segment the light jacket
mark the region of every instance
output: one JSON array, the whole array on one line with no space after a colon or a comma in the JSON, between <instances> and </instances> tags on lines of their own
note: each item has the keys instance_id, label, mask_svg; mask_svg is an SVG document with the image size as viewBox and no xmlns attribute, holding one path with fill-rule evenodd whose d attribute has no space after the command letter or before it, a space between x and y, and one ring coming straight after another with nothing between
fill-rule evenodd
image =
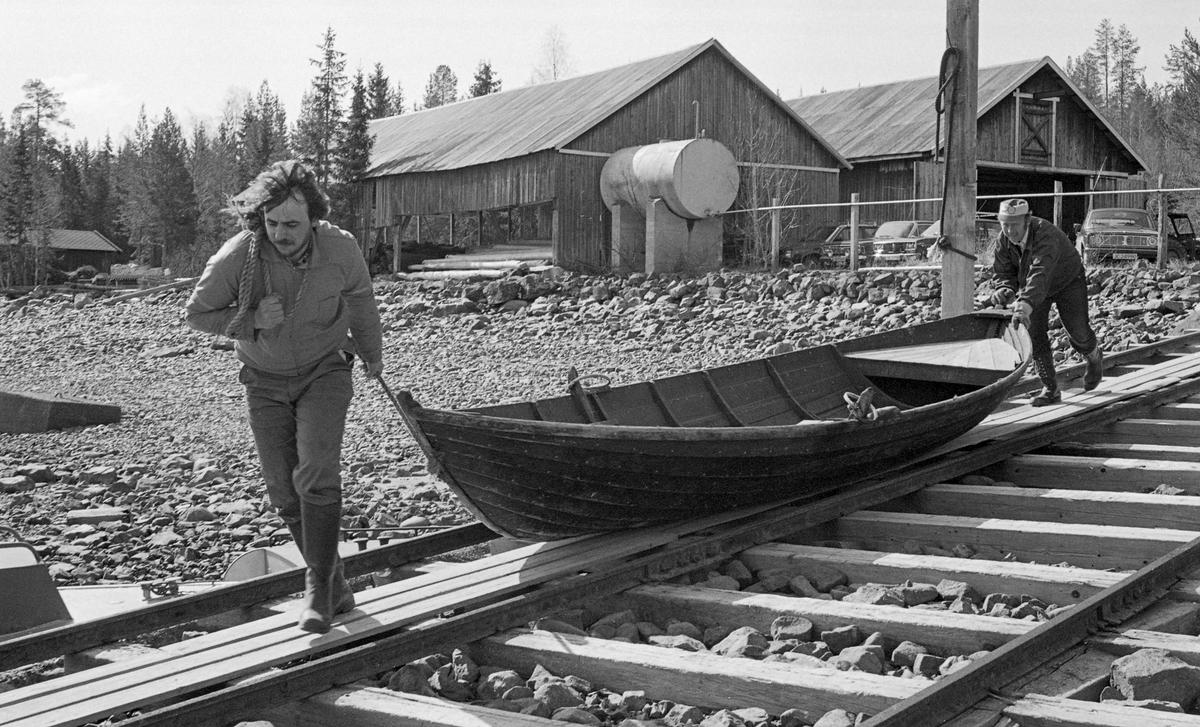
<instances>
[{"instance_id":1,"label":"light jacket","mask_svg":"<svg viewBox=\"0 0 1200 727\"><path fill-rule=\"evenodd\" d=\"M270 242L258 246L259 264L253 287L251 307L234 337L236 357L255 370L289 376L302 373L337 350L355 352L368 363L382 360L381 323L368 270L354 236L322 220L316 227L312 249L306 262L296 266L282 257ZM209 260L186 306L186 322L192 329L223 336L238 310L239 281L250 245L251 234L247 231L233 237ZM270 293L280 296L286 320L274 329L254 329L254 311L261 299Z\"/></svg>"}]
</instances>

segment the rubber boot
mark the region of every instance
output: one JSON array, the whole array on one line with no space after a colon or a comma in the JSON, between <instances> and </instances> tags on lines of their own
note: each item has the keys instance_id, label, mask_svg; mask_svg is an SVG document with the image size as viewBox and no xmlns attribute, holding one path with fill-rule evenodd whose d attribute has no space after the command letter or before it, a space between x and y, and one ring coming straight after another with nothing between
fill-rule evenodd
<instances>
[{"instance_id":1,"label":"rubber boot","mask_svg":"<svg viewBox=\"0 0 1200 727\"><path fill-rule=\"evenodd\" d=\"M1043 389L1031 399L1030 405L1034 407L1041 407L1061 402L1061 394L1058 389L1055 370L1052 355L1037 356L1032 359L1039 378L1043 384Z\"/></svg>"},{"instance_id":2,"label":"rubber boot","mask_svg":"<svg viewBox=\"0 0 1200 727\"><path fill-rule=\"evenodd\" d=\"M354 593L350 585L344 577L344 562L338 555L334 571L334 584L333 588L334 600L334 615L344 613L353 609L356 605ZM303 545L304 541L302 523L298 521L294 523L285 523L303 557Z\"/></svg>"},{"instance_id":3,"label":"rubber boot","mask_svg":"<svg viewBox=\"0 0 1200 727\"><path fill-rule=\"evenodd\" d=\"M1083 380L1083 390L1090 391L1096 388L1100 382L1103 376L1103 355L1100 347L1098 344L1091 352L1084 356L1086 364L1086 370Z\"/></svg>"},{"instance_id":4,"label":"rubber boot","mask_svg":"<svg viewBox=\"0 0 1200 727\"><path fill-rule=\"evenodd\" d=\"M339 537L341 506L339 502L329 505L314 505L302 503L303 540L304 544L302 551L308 567L306 574L306 588L298 624L302 630L313 633L325 633L329 631L334 613L334 592L336 567L338 558L337 547Z\"/></svg>"}]
</instances>

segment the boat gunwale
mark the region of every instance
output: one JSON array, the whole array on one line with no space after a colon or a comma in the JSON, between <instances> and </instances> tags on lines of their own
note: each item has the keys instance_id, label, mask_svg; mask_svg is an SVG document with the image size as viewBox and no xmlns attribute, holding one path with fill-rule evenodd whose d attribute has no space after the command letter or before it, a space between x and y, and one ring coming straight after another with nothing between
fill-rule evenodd
<instances>
[{"instance_id":1,"label":"boat gunwale","mask_svg":"<svg viewBox=\"0 0 1200 727\"><path fill-rule=\"evenodd\" d=\"M830 433L853 427L887 428L897 425L909 426L913 419L936 415L942 409L959 408L971 400L989 398L997 390L1011 388L1024 373L1028 363L1027 358L1011 372L982 388L947 399L903 410L899 415L879 420L860 421L855 419L823 420L805 420L790 424L709 427L685 427L564 422L493 416L471 412L422 407L406 392L417 420L437 420L447 425L474 428L484 426L495 431L534 436L541 434L555 434L581 439L615 440L651 438L660 441L697 441L720 440L726 441L784 439Z\"/></svg>"}]
</instances>

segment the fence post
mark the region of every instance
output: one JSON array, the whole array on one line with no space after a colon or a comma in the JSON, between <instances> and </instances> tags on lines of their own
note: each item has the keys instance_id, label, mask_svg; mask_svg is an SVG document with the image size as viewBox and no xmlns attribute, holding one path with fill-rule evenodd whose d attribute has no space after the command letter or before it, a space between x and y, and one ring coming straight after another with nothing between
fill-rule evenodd
<instances>
[{"instance_id":1,"label":"fence post","mask_svg":"<svg viewBox=\"0 0 1200 727\"><path fill-rule=\"evenodd\" d=\"M850 205L850 244L849 267L851 272L857 271L858 267L859 237L859 217L860 213L859 206L860 193L852 193Z\"/></svg>"},{"instance_id":2,"label":"fence post","mask_svg":"<svg viewBox=\"0 0 1200 727\"><path fill-rule=\"evenodd\" d=\"M1063 199L1062 195L1063 189L1063 184L1061 180L1054 180L1054 187L1053 225L1061 229L1063 220Z\"/></svg>"},{"instance_id":3,"label":"fence post","mask_svg":"<svg viewBox=\"0 0 1200 727\"><path fill-rule=\"evenodd\" d=\"M1159 233L1158 240L1157 269L1162 270L1166 268L1167 250L1167 235L1166 224L1167 220L1166 213L1166 196L1163 190L1164 182L1164 176L1161 172L1158 176L1158 229Z\"/></svg>"},{"instance_id":4,"label":"fence post","mask_svg":"<svg viewBox=\"0 0 1200 727\"><path fill-rule=\"evenodd\" d=\"M778 271L780 262L781 224L781 211L779 207L781 203L779 197L773 197L771 203L773 208L771 212L771 225L770 229L771 251L771 268L772 272Z\"/></svg>"}]
</instances>

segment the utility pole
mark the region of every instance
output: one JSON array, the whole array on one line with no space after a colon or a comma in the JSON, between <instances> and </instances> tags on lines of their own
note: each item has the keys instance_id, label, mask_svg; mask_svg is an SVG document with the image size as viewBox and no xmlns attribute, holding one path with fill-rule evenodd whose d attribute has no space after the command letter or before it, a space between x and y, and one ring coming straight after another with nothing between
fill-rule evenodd
<instances>
[{"instance_id":1,"label":"utility pole","mask_svg":"<svg viewBox=\"0 0 1200 727\"><path fill-rule=\"evenodd\" d=\"M948 125L947 134L945 219L943 232L952 247L966 255L947 250L942 259L941 318L947 318L972 312L974 293L975 217L977 186L976 161L978 92L978 50L979 0L947 0L947 34L949 45L957 51L957 64L950 58L946 68L956 68L954 79L947 88Z\"/></svg>"}]
</instances>

